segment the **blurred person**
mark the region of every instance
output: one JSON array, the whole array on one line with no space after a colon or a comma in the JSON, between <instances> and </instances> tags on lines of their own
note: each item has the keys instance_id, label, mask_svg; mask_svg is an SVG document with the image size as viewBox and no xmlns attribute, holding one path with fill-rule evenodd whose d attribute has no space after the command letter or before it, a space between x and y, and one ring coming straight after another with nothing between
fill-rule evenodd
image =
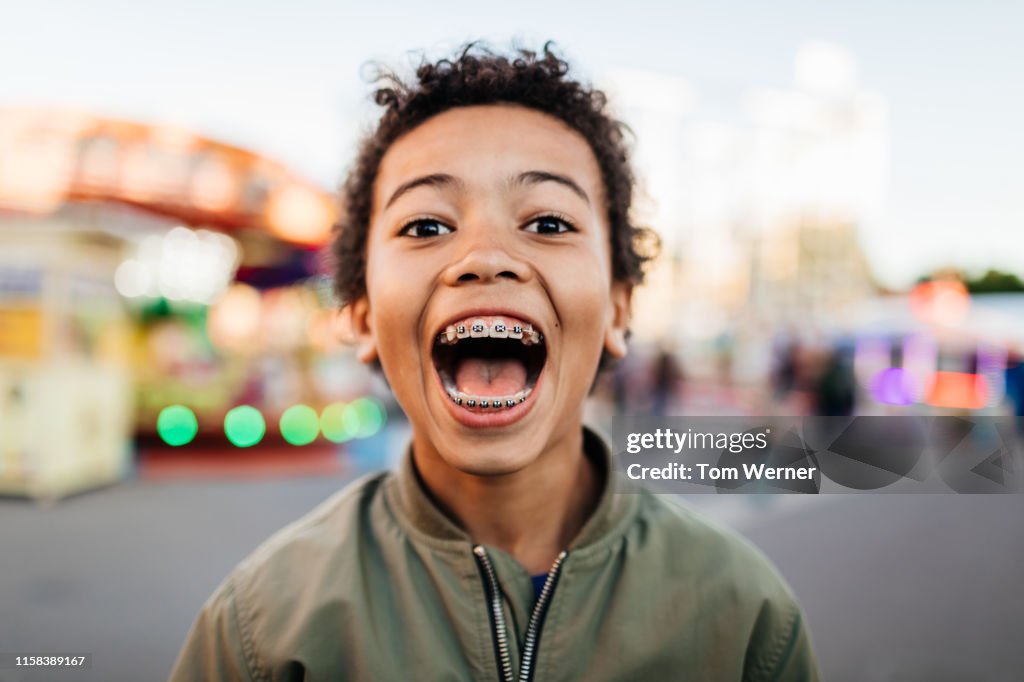
<instances>
[{"instance_id":1,"label":"blurred person","mask_svg":"<svg viewBox=\"0 0 1024 682\"><path fill-rule=\"evenodd\" d=\"M796 388L799 369L800 346L798 341L786 339L776 342L773 356L773 368L771 377L774 396L776 400L783 400Z\"/></svg>"},{"instance_id":2,"label":"blurred person","mask_svg":"<svg viewBox=\"0 0 1024 682\"><path fill-rule=\"evenodd\" d=\"M646 374L646 365L635 354L631 353L615 362L605 375L610 375L614 408L614 414L619 415L625 415L636 414L641 402L636 395L647 388L643 381Z\"/></svg>"},{"instance_id":3,"label":"blurred person","mask_svg":"<svg viewBox=\"0 0 1024 682\"><path fill-rule=\"evenodd\" d=\"M1012 410L1011 414L1015 417L1018 431L1024 434L1024 356L1018 349L1011 349L1008 355L1004 374L1007 396Z\"/></svg>"},{"instance_id":4,"label":"blurred person","mask_svg":"<svg viewBox=\"0 0 1024 682\"><path fill-rule=\"evenodd\" d=\"M387 74L375 98L386 111L365 142L344 189L344 211L335 240L337 290L352 319L360 360L379 366L412 425L412 440L399 471L372 476L355 483L267 541L229 575L201 610L173 669L171 680L669 680L815 680L818 674L801 611L785 582L752 545L665 499L645 492L618 495L609 446L582 423L583 403L599 369L625 353L632 292L649 257L637 248L644 231L628 222L633 180L620 124L609 115L603 94L569 77L569 66L546 45L541 53L519 50L507 56L471 45L449 60L422 64L409 82Z\"/></svg>"},{"instance_id":5,"label":"blurred person","mask_svg":"<svg viewBox=\"0 0 1024 682\"><path fill-rule=\"evenodd\" d=\"M617 363L611 374L611 389L615 414L620 415L625 415L628 408L628 376L626 367L626 363L624 361Z\"/></svg>"},{"instance_id":6,"label":"blurred person","mask_svg":"<svg viewBox=\"0 0 1024 682\"><path fill-rule=\"evenodd\" d=\"M683 379L683 374L680 366L675 356L668 348L661 347L656 356L652 367L653 379L653 406L652 413L656 416L667 416L679 398L678 391Z\"/></svg>"},{"instance_id":7,"label":"blurred person","mask_svg":"<svg viewBox=\"0 0 1024 682\"><path fill-rule=\"evenodd\" d=\"M829 416L845 416L852 415L856 406L856 378L854 373L852 356L848 349L835 348L826 357L821 371L815 383L816 410L818 415Z\"/></svg>"}]
</instances>

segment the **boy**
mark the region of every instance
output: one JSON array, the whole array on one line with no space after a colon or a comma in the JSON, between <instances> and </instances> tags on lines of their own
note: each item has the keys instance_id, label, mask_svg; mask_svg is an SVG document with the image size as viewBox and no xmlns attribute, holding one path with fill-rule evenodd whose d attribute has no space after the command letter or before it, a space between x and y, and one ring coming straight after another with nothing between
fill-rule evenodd
<instances>
[{"instance_id":1,"label":"boy","mask_svg":"<svg viewBox=\"0 0 1024 682\"><path fill-rule=\"evenodd\" d=\"M642 279L641 231L628 222L632 177L619 125L606 113L603 95L567 78L568 65L546 48L541 56L523 50L509 58L470 46L454 59L420 66L411 85L390 77L375 99L386 108L376 130L365 142L344 191L345 211L336 239L337 287L356 331L359 359L380 366L412 426L412 442L400 470L356 483L268 541L233 572L205 605L176 664L172 680L810 680L818 676L798 606L779 576L750 545L651 494L616 494L607 444L582 425L583 403L600 364L625 355L632 286Z\"/></svg>"}]
</instances>

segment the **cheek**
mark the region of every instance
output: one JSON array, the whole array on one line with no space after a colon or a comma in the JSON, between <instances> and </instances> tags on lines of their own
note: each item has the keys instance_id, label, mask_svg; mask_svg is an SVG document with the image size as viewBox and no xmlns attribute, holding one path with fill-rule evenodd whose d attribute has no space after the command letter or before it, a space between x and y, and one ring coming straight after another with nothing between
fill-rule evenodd
<instances>
[{"instance_id":1,"label":"cheek","mask_svg":"<svg viewBox=\"0 0 1024 682\"><path fill-rule=\"evenodd\" d=\"M580 371L590 372L597 364L604 342L604 332L610 308L610 294L606 281L593 279L593 269L588 274L581 273L575 278L566 277L566 284L561 289L558 299L559 316L563 324L564 352L564 359L579 366ZM580 286L571 286L572 281L587 284Z\"/></svg>"},{"instance_id":2,"label":"cheek","mask_svg":"<svg viewBox=\"0 0 1024 682\"><path fill-rule=\"evenodd\" d=\"M417 324L424 305L422 298L426 287L417 282L408 265L396 261L395 256L386 249L374 248L372 243L368 252L366 282L375 339L384 365L393 365L405 358L414 358L417 341Z\"/></svg>"},{"instance_id":3,"label":"cheek","mask_svg":"<svg viewBox=\"0 0 1024 682\"><path fill-rule=\"evenodd\" d=\"M603 343L603 333L611 308L611 266L607 251L595 243L574 253L563 255L555 260L548 271L556 273L553 279L549 279L551 286L557 290L557 304L561 318L566 327L566 331L574 334L574 343L584 343L588 346L600 347ZM599 273L607 273L604 277Z\"/></svg>"}]
</instances>

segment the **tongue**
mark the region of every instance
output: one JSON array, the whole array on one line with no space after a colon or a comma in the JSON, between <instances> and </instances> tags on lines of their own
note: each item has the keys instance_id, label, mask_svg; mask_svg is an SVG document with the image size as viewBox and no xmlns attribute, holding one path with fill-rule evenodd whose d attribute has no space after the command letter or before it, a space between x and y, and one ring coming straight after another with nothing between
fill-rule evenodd
<instances>
[{"instance_id":1,"label":"tongue","mask_svg":"<svg viewBox=\"0 0 1024 682\"><path fill-rule=\"evenodd\" d=\"M520 360L513 358L481 358L472 357L461 360L455 370L456 389L466 394L480 396L510 396L526 388L527 374L525 366Z\"/></svg>"}]
</instances>

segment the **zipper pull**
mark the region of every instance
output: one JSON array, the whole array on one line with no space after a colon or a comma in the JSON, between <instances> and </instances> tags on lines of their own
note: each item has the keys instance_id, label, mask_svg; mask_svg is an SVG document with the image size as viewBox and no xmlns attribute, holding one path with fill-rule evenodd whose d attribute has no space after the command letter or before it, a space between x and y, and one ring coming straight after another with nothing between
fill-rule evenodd
<instances>
[{"instance_id":1,"label":"zipper pull","mask_svg":"<svg viewBox=\"0 0 1024 682\"><path fill-rule=\"evenodd\" d=\"M485 548L481 545L475 545L473 550L483 575L485 592L489 606L489 613L498 667L499 679L503 682L514 682L515 674L512 666L510 645L507 628L502 605L502 598L495 571Z\"/></svg>"},{"instance_id":2,"label":"zipper pull","mask_svg":"<svg viewBox=\"0 0 1024 682\"><path fill-rule=\"evenodd\" d=\"M500 588L492 563L483 545L475 545L473 550L484 578L485 593L489 603L492 632L498 666L499 679L503 682L532 682L541 632L548 607L559 578L562 566L569 553L565 549L559 553L547 575L544 585L531 613L524 642L520 652L521 658L520 669L517 676L512 667L509 636L503 610Z\"/></svg>"}]
</instances>

